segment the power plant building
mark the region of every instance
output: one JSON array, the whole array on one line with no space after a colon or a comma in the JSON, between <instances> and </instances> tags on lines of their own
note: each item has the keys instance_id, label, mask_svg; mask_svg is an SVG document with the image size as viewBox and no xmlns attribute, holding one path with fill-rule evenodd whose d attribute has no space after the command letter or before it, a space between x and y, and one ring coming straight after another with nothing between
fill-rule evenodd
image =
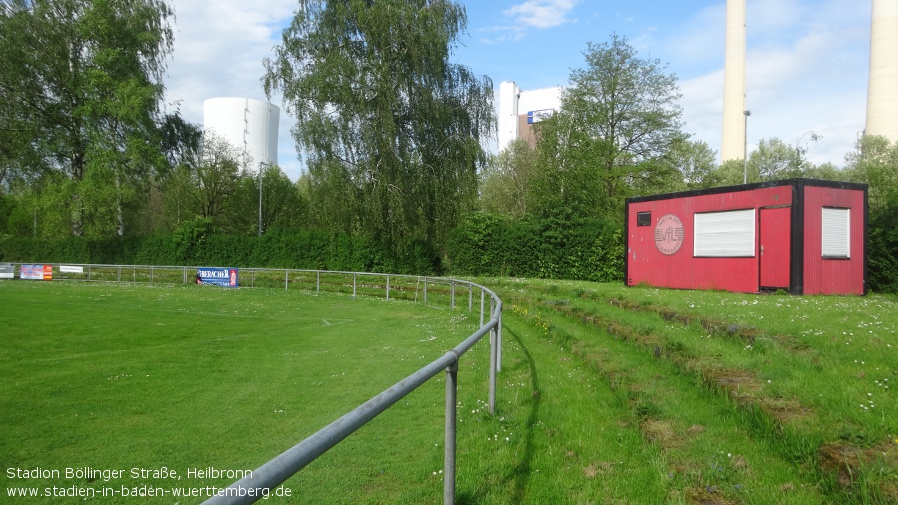
<instances>
[{"instance_id":1,"label":"power plant building","mask_svg":"<svg viewBox=\"0 0 898 505\"><path fill-rule=\"evenodd\" d=\"M514 81L504 81L499 86L498 147L500 152L506 148L512 141L518 138L525 138L533 145L535 141L532 130L532 125L551 115L560 108L561 87L542 88L530 91L522 91Z\"/></svg>"},{"instance_id":2,"label":"power plant building","mask_svg":"<svg viewBox=\"0 0 898 505\"><path fill-rule=\"evenodd\" d=\"M248 171L257 172L261 166L278 164L277 154L278 142L279 107L263 101L246 98L222 97L205 100L203 104L205 132L214 134L224 139L240 151L243 157L242 164Z\"/></svg>"}]
</instances>

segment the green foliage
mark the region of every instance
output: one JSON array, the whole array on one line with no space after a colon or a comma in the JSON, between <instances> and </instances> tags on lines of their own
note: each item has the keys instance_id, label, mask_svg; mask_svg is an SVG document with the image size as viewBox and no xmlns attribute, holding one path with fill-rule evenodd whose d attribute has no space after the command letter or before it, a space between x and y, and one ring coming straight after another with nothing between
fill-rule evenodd
<instances>
[{"instance_id":1,"label":"green foliage","mask_svg":"<svg viewBox=\"0 0 898 505\"><path fill-rule=\"evenodd\" d=\"M794 148L776 137L769 139L762 139L759 143L758 148L749 155L748 168L748 182L768 181L802 177L808 172L811 164L804 159L804 151L799 148Z\"/></svg>"},{"instance_id":2,"label":"green foliage","mask_svg":"<svg viewBox=\"0 0 898 505\"><path fill-rule=\"evenodd\" d=\"M504 242L509 229L508 220L500 215L488 213L472 213L466 217L458 227L454 230L450 240L447 252L451 274L456 275L476 275L493 276L508 275L506 255L510 252Z\"/></svg>"},{"instance_id":3,"label":"green foliage","mask_svg":"<svg viewBox=\"0 0 898 505\"><path fill-rule=\"evenodd\" d=\"M199 209L199 215L209 219L219 226L224 225L223 214L237 190L241 177L241 153L237 146L230 145L228 141L212 132L206 132L203 137L202 146L197 159L192 160L190 170L188 194Z\"/></svg>"},{"instance_id":4,"label":"green foliage","mask_svg":"<svg viewBox=\"0 0 898 505\"><path fill-rule=\"evenodd\" d=\"M859 141L857 151L848 155L846 159L850 170L858 181L869 185L869 202L871 211L880 211L891 205L894 200L898 199L898 141L891 143L883 136L864 136Z\"/></svg>"},{"instance_id":5,"label":"green foliage","mask_svg":"<svg viewBox=\"0 0 898 505\"><path fill-rule=\"evenodd\" d=\"M716 161L716 154L705 141L689 141L684 139L676 142L672 145L667 157L670 164L681 174L682 184L674 184L672 190L688 190L709 188L721 185L721 179Z\"/></svg>"},{"instance_id":6,"label":"green foliage","mask_svg":"<svg viewBox=\"0 0 898 505\"><path fill-rule=\"evenodd\" d=\"M455 230L447 252L449 269L453 275L503 276L593 280L597 281L618 282L623 278L624 247L622 230L611 221L592 218L578 218L568 213L563 212L541 218L514 220L493 214L482 213L472 214Z\"/></svg>"},{"instance_id":7,"label":"green foliage","mask_svg":"<svg viewBox=\"0 0 898 505\"><path fill-rule=\"evenodd\" d=\"M372 2L301 2L272 59L266 59L265 93L279 91L297 116L298 125L293 130L299 151L306 153L312 206L318 218L316 227L366 236L382 244L398 258L412 253L419 240L438 248L463 213L472 207L476 198L477 170L486 163L486 152L480 141L490 137L494 123L492 83L489 78L475 76L468 68L448 62L452 51L467 23L464 7L451 1L387 0Z\"/></svg>"},{"instance_id":8,"label":"green foliage","mask_svg":"<svg viewBox=\"0 0 898 505\"><path fill-rule=\"evenodd\" d=\"M159 126L169 119L159 107L165 90L161 83L166 59L172 48L173 32L168 22L174 13L164 0L15 0L3 4L0 14L0 112L0 131L4 131L4 148L0 156L0 164L23 176L43 179L41 200L52 200L53 209L59 209L42 228L58 235L63 217L72 235L104 236L123 235L128 207L137 205L145 189L142 185L154 174L167 170Z\"/></svg>"},{"instance_id":9,"label":"green foliage","mask_svg":"<svg viewBox=\"0 0 898 505\"><path fill-rule=\"evenodd\" d=\"M532 192L540 199L539 212L556 212L552 208L563 207L582 217L622 216L624 198L636 194L652 194L676 184L680 174L664 159L671 147L685 140L686 135L680 131L681 108L677 102L681 96L678 89L676 76L664 72L664 68L657 60L641 59L625 38L613 35L610 42L597 45L590 43L584 53L587 68L571 71L570 86L562 92L560 110L549 120L541 122L536 130L541 168Z\"/></svg>"},{"instance_id":10,"label":"green foliage","mask_svg":"<svg viewBox=\"0 0 898 505\"><path fill-rule=\"evenodd\" d=\"M882 208L871 210L869 218L868 233L868 279L870 287L873 291L893 293L898 293L898 227L894 224L898 222L898 198L894 198Z\"/></svg>"},{"instance_id":11,"label":"green foliage","mask_svg":"<svg viewBox=\"0 0 898 505\"><path fill-rule=\"evenodd\" d=\"M898 142L892 143L882 136L864 136L859 140L856 151L846 156L848 166L843 172L854 181L868 184L869 215L868 230L868 280L871 290L883 292L898 292L898 237L895 226L898 219Z\"/></svg>"},{"instance_id":12,"label":"green foliage","mask_svg":"<svg viewBox=\"0 0 898 505\"><path fill-rule=\"evenodd\" d=\"M298 188L278 166L267 166L262 170L261 191L261 202L262 212L261 233L287 232L308 227L309 214L308 201L301 194ZM243 173L238 182L234 192L219 221L224 229L231 233L256 234L260 232L259 210L260 200L260 179L258 173Z\"/></svg>"},{"instance_id":13,"label":"green foliage","mask_svg":"<svg viewBox=\"0 0 898 505\"><path fill-rule=\"evenodd\" d=\"M0 261L31 262L160 265L203 265L274 268L313 269L340 271L381 272L405 274L434 275L442 273L441 260L436 251L424 242L409 243L404 249L409 252L402 256L393 255L378 244L364 238L323 231L272 232L263 235L225 234L215 227L209 218L197 217L182 222L173 233L162 233L140 237L133 236L92 239L84 237L67 237L54 239L6 236L0 235Z\"/></svg>"},{"instance_id":14,"label":"green foliage","mask_svg":"<svg viewBox=\"0 0 898 505\"><path fill-rule=\"evenodd\" d=\"M182 222L175 231L172 236L172 242L176 253L177 261L173 264L190 265L194 265L203 263L201 260L204 255L205 245L206 238L214 233L214 226L211 218L207 217L197 217Z\"/></svg>"},{"instance_id":15,"label":"green foliage","mask_svg":"<svg viewBox=\"0 0 898 505\"><path fill-rule=\"evenodd\" d=\"M486 167L481 176L480 208L487 212L493 212L516 218L524 217L531 207L529 200L528 190L538 169L537 152L526 139L519 138L513 141Z\"/></svg>"}]
</instances>

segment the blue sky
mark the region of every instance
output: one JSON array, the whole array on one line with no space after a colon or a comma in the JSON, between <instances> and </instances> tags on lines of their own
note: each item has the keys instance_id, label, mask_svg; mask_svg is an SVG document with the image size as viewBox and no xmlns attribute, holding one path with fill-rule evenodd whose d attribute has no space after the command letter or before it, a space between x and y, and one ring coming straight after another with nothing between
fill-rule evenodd
<instances>
[{"instance_id":1,"label":"blue sky","mask_svg":"<svg viewBox=\"0 0 898 505\"><path fill-rule=\"evenodd\" d=\"M492 79L496 87L504 80L514 81L524 90L567 84L571 70L584 67L583 53L588 42L605 43L614 32L626 38L642 58L658 59L679 81L685 131L719 151L722 117L723 69L726 0L652 0L606 1L572 0L464 1L468 16L468 31L455 51L454 60ZM840 167L864 127L870 30L870 0L747 0L747 104L752 113L748 129L749 150L761 140L775 137L808 150L808 158L815 163L831 162ZM182 113L191 121L202 123L202 100L222 95L265 99L261 89L262 61L280 41L280 28L289 22L297 0L220 0L215 3L196 0L176 0L175 48L166 83L169 101L180 100ZM294 180L302 170L289 130L295 122L282 109L278 162ZM272 97L272 102L280 106L280 97ZM812 142L811 133L821 138Z\"/></svg>"}]
</instances>

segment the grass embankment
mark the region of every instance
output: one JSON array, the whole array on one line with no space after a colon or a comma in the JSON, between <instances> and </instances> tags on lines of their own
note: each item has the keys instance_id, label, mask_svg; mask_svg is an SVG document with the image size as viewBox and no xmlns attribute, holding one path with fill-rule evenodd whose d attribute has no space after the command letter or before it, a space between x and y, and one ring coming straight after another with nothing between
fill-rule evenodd
<instances>
[{"instance_id":1,"label":"grass embankment","mask_svg":"<svg viewBox=\"0 0 898 505\"><path fill-rule=\"evenodd\" d=\"M521 457L500 491L468 483L488 498L474 503L540 503L542 497L573 503L898 503L898 334L898 305L892 297L794 297L662 290L581 283L500 280L487 282L505 299L505 366L501 382L509 388L502 392L503 429L516 432L521 438L511 451ZM516 495L523 499L504 501L501 496Z\"/></svg>"}]
</instances>

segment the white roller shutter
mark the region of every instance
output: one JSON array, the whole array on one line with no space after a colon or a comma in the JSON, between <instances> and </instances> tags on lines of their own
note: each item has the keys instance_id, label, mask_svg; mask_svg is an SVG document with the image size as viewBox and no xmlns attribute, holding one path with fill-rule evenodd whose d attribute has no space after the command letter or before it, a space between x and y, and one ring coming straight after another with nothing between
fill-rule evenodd
<instances>
[{"instance_id":1,"label":"white roller shutter","mask_svg":"<svg viewBox=\"0 0 898 505\"><path fill-rule=\"evenodd\" d=\"M828 208L824 207L822 210L822 256L825 258L850 258L850 209L844 208Z\"/></svg>"},{"instance_id":2,"label":"white roller shutter","mask_svg":"<svg viewBox=\"0 0 898 505\"><path fill-rule=\"evenodd\" d=\"M746 209L734 211L703 213L694 214L694 257L755 257L755 209Z\"/></svg>"}]
</instances>

